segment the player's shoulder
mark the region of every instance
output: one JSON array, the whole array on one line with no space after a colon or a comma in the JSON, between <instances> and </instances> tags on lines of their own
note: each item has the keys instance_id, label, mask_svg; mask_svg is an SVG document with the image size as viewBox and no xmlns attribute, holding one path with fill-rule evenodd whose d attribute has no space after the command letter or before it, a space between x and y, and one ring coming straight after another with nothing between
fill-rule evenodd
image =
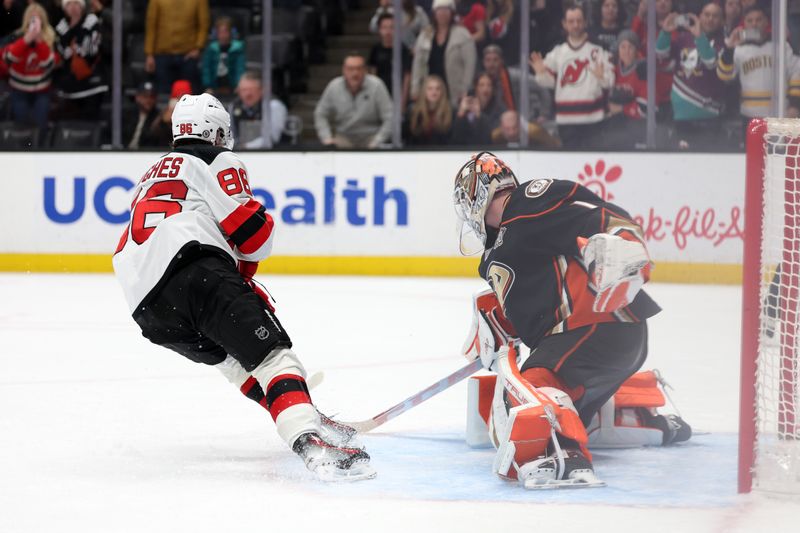
<instances>
[{"instance_id":1,"label":"player's shoulder","mask_svg":"<svg viewBox=\"0 0 800 533\"><path fill-rule=\"evenodd\" d=\"M520 218L532 218L546 214L566 198L574 194L578 186L577 182L553 178L539 178L521 184L513 191L503 212L503 225Z\"/></svg>"}]
</instances>

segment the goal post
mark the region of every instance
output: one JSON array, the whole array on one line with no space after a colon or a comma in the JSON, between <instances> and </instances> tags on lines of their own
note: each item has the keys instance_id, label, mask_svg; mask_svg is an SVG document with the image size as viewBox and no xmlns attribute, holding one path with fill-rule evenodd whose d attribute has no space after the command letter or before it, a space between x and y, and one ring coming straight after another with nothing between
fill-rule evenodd
<instances>
[{"instance_id":1,"label":"goal post","mask_svg":"<svg viewBox=\"0 0 800 533\"><path fill-rule=\"evenodd\" d=\"M800 438L796 418L800 402L798 382L798 351L800 344L798 325L800 298L800 120L782 119L754 119L749 124L746 143L745 234L743 265L742 328L738 491L747 492L754 488L769 492L800 494Z\"/></svg>"}]
</instances>

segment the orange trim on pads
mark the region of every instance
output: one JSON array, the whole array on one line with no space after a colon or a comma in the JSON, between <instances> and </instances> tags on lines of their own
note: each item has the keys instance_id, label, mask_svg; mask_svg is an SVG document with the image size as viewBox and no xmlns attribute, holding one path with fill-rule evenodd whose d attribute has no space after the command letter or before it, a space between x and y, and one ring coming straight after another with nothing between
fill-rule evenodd
<instances>
[{"instance_id":1,"label":"orange trim on pads","mask_svg":"<svg viewBox=\"0 0 800 533\"><path fill-rule=\"evenodd\" d=\"M597 324L593 324L589 330L584 336L579 339L575 345L560 358L558 362L553 369L554 372L557 372L561 367L567 358L573 354L588 338L590 336L594 333L597 327Z\"/></svg>"}]
</instances>

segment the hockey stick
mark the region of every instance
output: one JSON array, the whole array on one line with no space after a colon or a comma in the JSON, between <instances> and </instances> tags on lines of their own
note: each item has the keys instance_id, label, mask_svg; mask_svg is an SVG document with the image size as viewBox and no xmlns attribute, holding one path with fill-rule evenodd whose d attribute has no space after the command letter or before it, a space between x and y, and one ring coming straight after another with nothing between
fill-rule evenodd
<instances>
[{"instance_id":1,"label":"hockey stick","mask_svg":"<svg viewBox=\"0 0 800 533\"><path fill-rule=\"evenodd\" d=\"M476 359L464 367L440 380L423 390L415 394L375 416L366 420L355 422L341 422L354 428L360 433L368 432L396 417L449 388L455 384L470 376L482 368L481 359Z\"/></svg>"}]
</instances>

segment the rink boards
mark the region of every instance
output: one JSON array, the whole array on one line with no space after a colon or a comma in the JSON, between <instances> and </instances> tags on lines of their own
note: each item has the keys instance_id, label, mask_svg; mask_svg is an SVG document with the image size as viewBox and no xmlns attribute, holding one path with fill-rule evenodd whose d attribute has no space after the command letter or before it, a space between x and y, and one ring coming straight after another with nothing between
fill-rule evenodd
<instances>
[{"instance_id":1,"label":"rink boards","mask_svg":"<svg viewBox=\"0 0 800 533\"><path fill-rule=\"evenodd\" d=\"M242 153L253 192L276 220L277 233L272 258L261 267L268 272L326 274L472 276L478 260L459 256L451 190L454 174L470 153L466 152L274 152ZM624 207L641 223L657 266L653 278L662 281L733 283L740 282L743 227L744 155L682 154L527 152L499 152L522 180L556 177L579 181L604 198ZM156 153L49 153L2 153L0 162L4 171L0 184L0 207L5 224L0 239L0 271L41 271L110 272L110 257L128 220L132 188L160 155Z\"/></svg>"}]
</instances>

